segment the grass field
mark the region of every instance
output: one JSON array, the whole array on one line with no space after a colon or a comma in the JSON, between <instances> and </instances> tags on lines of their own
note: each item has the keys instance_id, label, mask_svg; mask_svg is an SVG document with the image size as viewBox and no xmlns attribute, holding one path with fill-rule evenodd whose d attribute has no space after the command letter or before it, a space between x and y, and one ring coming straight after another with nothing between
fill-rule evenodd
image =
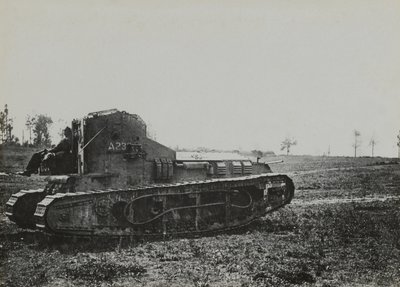
<instances>
[{"instance_id":1,"label":"grass field","mask_svg":"<svg viewBox=\"0 0 400 287\"><path fill-rule=\"evenodd\" d=\"M19 171L24 169L33 153L38 151L41 149L35 148L30 148L14 146L4 146L0 145L0 171L14 172Z\"/></svg>"},{"instance_id":2,"label":"grass field","mask_svg":"<svg viewBox=\"0 0 400 287\"><path fill-rule=\"evenodd\" d=\"M283 158L285 163L273 165L274 172L287 172L294 181L296 187L295 198L290 205L255 222L246 228L231 234L221 234L217 236L197 238L172 238L166 241L136 242L121 246L117 244L93 248L96 242L89 242L86 249L70 242L54 244L44 243L42 234L16 228L4 215L4 205L10 194L24 188L36 188L44 185L44 180L37 176L25 178L0 174L0 286L301 286L400 286L400 166L396 161L379 158L361 158L293 156ZM19 165L3 165L1 172L14 171Z\"/></svg>"}]
</instances>

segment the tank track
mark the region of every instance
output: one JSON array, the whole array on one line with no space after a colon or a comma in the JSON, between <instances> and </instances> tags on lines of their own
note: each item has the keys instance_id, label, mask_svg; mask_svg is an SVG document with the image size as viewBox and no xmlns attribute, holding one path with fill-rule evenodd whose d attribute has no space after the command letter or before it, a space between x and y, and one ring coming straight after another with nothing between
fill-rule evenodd
<instances>
[{"instance_id":1,"label":"tank track","mask_svg":"<svg viewBox=\"0 0 400 287\"><path fill-rule=\"evenodd\" d=\"M43 189L29 190L22 190L17 193L13 194L9 199L6 204L6 210L5 214L10 220L16 223L19 227L23 228L36 229L36 224L34 218L34 214L38 203L44 199L46 195L54 194L59 193L64 193L73 191L74 186L70 183L64 182L58 178L56 178L46 184L46 185Z\"/></svg>"},{"instance_id":2,"label":"tank track","mask_svg":"<svg viewBox=\"0 0 400 287\"><path fill-rule=\"evenodd\" d=\"M125 189L92 190L87 192L65 193L57 193L53 195L47 195L37 206L34 216L37 228L49 234L64 236L140 237L181 236L206 235L212 233L227 232L244 226L259 218L284 206L290 202L294 194L294 186L292 180L284 174L277 174L269 173L232 178L221 178L208 180L167 184L156 184Z\"/></svg>"},{"instance_id":3,"label":"tank track","mask_svg":"<svg viewBox=\"0 0 400 287\"><path fill-rule=\"evenodd\" d=\"M19 227L24 228L35 228L35 223L33 215L35 211L37 205L40 201L44 199L46 193L45 189L39 189L35 190L22 190L17 193L12 195L6 204L6 211L5 213L11 221L15 222Z\"/></svg>"}]
</instances>

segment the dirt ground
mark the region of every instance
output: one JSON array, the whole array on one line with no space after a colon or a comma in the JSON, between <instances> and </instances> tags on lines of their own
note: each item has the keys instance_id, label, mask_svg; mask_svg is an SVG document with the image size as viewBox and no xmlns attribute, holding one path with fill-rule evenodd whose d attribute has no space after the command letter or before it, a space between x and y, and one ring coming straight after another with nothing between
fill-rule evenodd
<instances>
[{"instance_id":1,"label":"dirt ground","mask_svg":"<svg viewBox=\"0 0 400 287\"><path fill-rule=\"evenodd\" d=\"M397 161L379 158L311 157L284 157L284 163L273 165L274 172L287 172L294 181L296 187L295 198L290 205L253 223L246 228L233 233L201 238L174 238L163 241L117 243L79 242L54 242L34 231L19 229L7 219L4 213L4 206L10 195L18 190L38 188L44 185L44 178L37 176L26 178L4 174L17 168L3 163L0 172L0 286L299 286L400 286L400 165Z\"/></svg>"}]
</instances>

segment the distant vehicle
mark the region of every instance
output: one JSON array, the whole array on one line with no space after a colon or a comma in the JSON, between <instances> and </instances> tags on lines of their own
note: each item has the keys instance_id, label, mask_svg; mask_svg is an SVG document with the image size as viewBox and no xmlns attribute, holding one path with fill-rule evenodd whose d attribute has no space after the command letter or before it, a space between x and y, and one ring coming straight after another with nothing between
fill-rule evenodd
<instances>
[{"instance_id":1,"label":"distant vehicle","mask_svg":"<svg viewBox=\"0 0 400 287\"><path fill-rule=\"evenodd\" d=\"M294 186L292 180L286 175L273 173L266 163L255 163L245 159L222 159L192 158L177 160L175 151L147 137L145 122L137 115L113 109L89 114L84 118L72 121L73 142L71 166L64 169L74 173L63 174L63 168L41 166L41 172L50 174L45 189L21 191L11 196L6 205L6 216L22 228L37 228L51 234L65 236L88 236L99 235L106 236L181 235L206 234L210 232L222 232L245 225L262 216L284 206L290 202L294 194Z\"/></svg>"}]
</instances>

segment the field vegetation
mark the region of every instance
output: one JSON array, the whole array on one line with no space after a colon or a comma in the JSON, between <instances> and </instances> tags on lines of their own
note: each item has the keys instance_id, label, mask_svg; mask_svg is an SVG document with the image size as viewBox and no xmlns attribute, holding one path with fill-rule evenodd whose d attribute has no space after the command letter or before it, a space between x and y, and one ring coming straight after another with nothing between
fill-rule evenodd
<instances>
[{"instance_id":1,"label":"field vegetation","mask_svg":"<svg viewBox=\"0 0 400 287\"><path fill-rule=\"evenodd\" d=\"M395 160L378 158L312 157L288 156L283 158L285 163L273 165L274 171L289 173L296 185L295 199L290 205L253 223L246 228L231 233L199 238L170 238L163 240L124 242L99 242L95 239L86 242L54 241L37 232L17 228L4 216L4 205L11 193L24 189L37 188L46 184L41 176L26 178L0 173L0 286L202 286L393 286L400 286L400 166ZM0 172L13 171L19 167L6 165Z\"/></svg>"}]
</instances>

